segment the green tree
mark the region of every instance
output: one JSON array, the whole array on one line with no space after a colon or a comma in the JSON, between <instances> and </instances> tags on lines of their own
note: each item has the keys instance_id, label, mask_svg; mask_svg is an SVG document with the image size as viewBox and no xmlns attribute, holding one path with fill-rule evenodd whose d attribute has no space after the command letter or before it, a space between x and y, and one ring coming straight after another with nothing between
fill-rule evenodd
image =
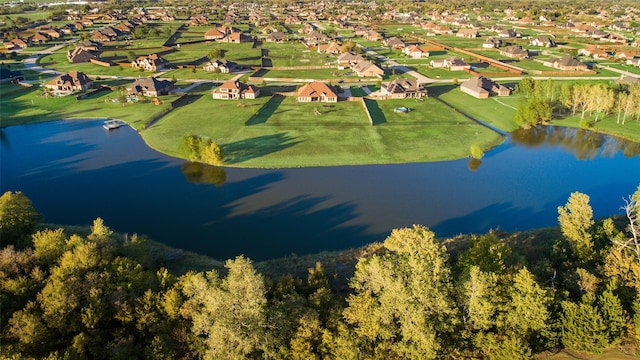
<instances>
[{"instance_id":1,"label":"green tree","mask_svg":"<svg viewBox=\"0 0 640 360\"><path fill-rule=\"evenodd\" d=\"M611 344L619 343L626 326L626 316L620 300L614 292L615 288L614 282L612 281L608 283L606 288L599 297L599 305L603 320L607 328L608 338L608 342Z\"/></svg>"},{"instance_id":2,"label":"green tree","mask_svg":"<svg viewBox=\"0 0 640 360\"><path fill-rule=\"evenodd\" d=\"M568 301L562 302L562 316L561 321L562 325L561 336L561 341L563 345L570 349L577 351L593 353L599 353L608 345L607 332L607 328L602 317L597 308L594 304L595 298L593 294L588 293L583 296L582 301L578 304Z\"/></svg>"},{"instance_id":3,"label":"green tree","mask_svg":"<svg viewBox=\"0 0 640 360\"><path fill-rule=\"evenodd\" d=\"M492 231L484 235L471 235L469 249L459 257L459 267L467 267L478 266L480 271L485 272L489 272L500 273L504 271L511 257L512 251L508 244L501 240L495 232Z\"/></svg>"},{"instance_id":4,"label":"green tree","mask_svg":"<svg viewBox=\"0 0 640 360\"><path fill-rule=\"evenodd\" d=\"M227 276L223 279L213 270L204 275L200 273L190 273L181 278L183 293L186 299L181 309L181 314L191 322L191 332L204 340L204 359L244 359L251 354L259 352L265 340L265 329L266 323L265 308L266 304L264 280L254 269L250 260L243 257L238 257L234 260L228 260L225 266L228 271Z\"/></svg>"},{"instance_id":5,"label":"green tree","mask_svg":"<svg viewBox=\"0 0 640 360\"><path fill-rule=\"evenodd\" d=\"M55 230L51 230L49 229L35 233L32 237L34 251L34 255L41 264L52 265L66 250L66 243L67 237L64 233L62 228Z\"/></svg>"},{"instance_id":6,"label":"green tree","mask_svg":"<svg viewBox=\"0 0 640 360\"><path fill-rule=\"evenodd\" d=\"M578 258L583 261L590 261L595 255L592 235L590 231L594 223L593 218L593 211L589 203L589 196L578 192L573 192L570 196L566 205L557 208L559 215L558 219L562 233L569 243L572 249Z\"/></svg>"},{"instance_id":7,"label":"green tree","mask_svg":"<svg viewBox=\"0 0 640 360\"><path fill-rule=\"evenodd\" d=\"M25 245L25 241L35 228L36 225L42 220L42 216L35 210L30 199L21 192L11 192L9 191L0 196L0 238L3 244L12 244Z\"/></svg>"},{"instance_id":8,"label":"green tree","mask_svg":"<svg viewBox=\"0 0 640 360\"><path fill-rule=\"evenodd\" d=\"M464 283L463 288L464 293L462 305L463 309L463 320L466 326L472 330L487 330L495 325L494 315L497 310L497 304L500 302L496 300L497 290L497 276L491 272L482 272L478 266L471 266L469 273L469 280Z\"/></svg>"},{"instance_id":9,"label":"green tree","mask_svg":"<svg viewBox=\"0 0 640 360\"><path fill-rule=\"evenodd\" d=\"M550 315L547 307L550 301L548 294L536 282L532 274L526 268L522 268L514 277L512 285L508 289L508 301L502 313L502 321L499 325L509 334L521 337L525 339L534 334L538 333L546 327Z\"/></svg>"},{"instance_id":10,"label":"green tree","mask_svg":"<svg viewBox=\"0 0 640 360\"><path fill-rule=\"evenodd\" d=\"M472 158L476 159L480 159L484 156L484 152L480 146L476 144L472 144L470 147L470 154Z\"/></svg>"},{"instance_id":11,"label":"green tree","mask_svg":"<svg viewBox=\"0 0 640 360\"><path fill-rule=\"evenodd\" d=\"M345 321L355 326L355 332L366 344L371 356L380 357L398 357L416 359L431 359L436 358L441 348L441 334L450 330L454 322L456 312L450 298L450 271L447 266L447 254L445 248L436 241L434 234L425 227L416 226L412 228L395 229L384 242L384 253L360 259L356 267L356 271L351 281L354 292L348 299L349 307L344 310Z\"/></svg>"}]
</instances>

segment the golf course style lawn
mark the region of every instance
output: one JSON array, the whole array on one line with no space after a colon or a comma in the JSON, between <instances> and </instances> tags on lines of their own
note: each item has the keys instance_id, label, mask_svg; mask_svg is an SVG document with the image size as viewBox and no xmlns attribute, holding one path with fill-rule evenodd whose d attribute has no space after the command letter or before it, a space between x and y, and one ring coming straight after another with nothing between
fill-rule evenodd
<instances>
[{"instance_id":1,"label":"golf course style lawn","mask_svg":"<svg viewBox=\"0 0 640 360\"><path fill-rule=\"evenodd\" d=\"M297 103L295 97L263 97L253 100L233 101L215 100L205 93L190 105L176 109L141 133L147 143L158 150L179 157L184 157L180 144L183 136L193 134L208 137L223 147L225 166L240 167L271 168L396 163L447 160L467 157L471 144L477 144L487 149L501 142L501 136L461 115L435 99L426 99L420 103L410 99L377 101L378 111L374 120L375 126L371 126L361 101L341 101L337 103ZM402 114L392 111L397 107L408 107L410 112Z\"/></svg>"}]
</instances>

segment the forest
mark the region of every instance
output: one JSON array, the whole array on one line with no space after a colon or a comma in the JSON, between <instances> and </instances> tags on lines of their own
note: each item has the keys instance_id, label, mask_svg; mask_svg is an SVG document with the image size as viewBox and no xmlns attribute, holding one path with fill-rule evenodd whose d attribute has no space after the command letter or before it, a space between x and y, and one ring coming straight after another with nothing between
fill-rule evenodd
<instances>
[{"instance_id":1,"label":"forest","mask_svg":"<svg viewBox=\"0 0 640 360\"><path fill-rule=\"evenodd\" d=\"M250 259L240 256L206 272L170 270L171 255L142 236L116 234L98 217L88 229L41 225L42 217L22 192L7 192L0 197L0 304L0 358L5 359L497 359L527 359L536 354L566 349L588 355L616 348L628 354L640 355L640 187L621 203L622 215L604 219L594 219L588 195L574 192L558 210L558 228L537 230L517 237L497 230L455 239L438 239L428 228L419 225L393 230L384 242L365 246L344 280L327 271L319 261L303 278L285 272L264 276Z\"/></svg>"}]
</instances>

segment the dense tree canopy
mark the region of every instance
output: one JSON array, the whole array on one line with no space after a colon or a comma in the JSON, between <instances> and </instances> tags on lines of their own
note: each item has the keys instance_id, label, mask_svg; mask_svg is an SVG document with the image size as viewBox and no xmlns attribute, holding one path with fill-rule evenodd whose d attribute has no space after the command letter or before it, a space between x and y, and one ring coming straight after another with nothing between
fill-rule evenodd
<instances>
[{"instance_id":1,"label":"dense tree canopy","mask_svg":"<svg viewBox=\"0 0 640 360\"><path fill-rule=\"evenodd\" d=\"M356 264L333 266L330 275L320 263L310 267L306 279L286 274L263 277L250 260L240 256L206 272L177 273L164 268L175 260L166 249L142 237L115 234L99 217L85 233L71 234L62 229L34 228L35 211L23 195L18 198L29 227L18 227L30 240L20 249L8 243L0 250L0 352L4 358L144 359L342 359L420 359L449 358L526 359L541 351L562 348L593 354L617 345L636 350L640 340L640 312L637 241L640 189L627 202L628 217L592 221L586 195L573 193L561 211L561 229L545 236L535 233L512 235L497 231L442 242L430 230L422 226L393 230L385 242L364 247ZM586 238L602 244L591 248L586 257L576 245ZM2 197L15 200L14 193Z\"/></svg>"}]
</instances>

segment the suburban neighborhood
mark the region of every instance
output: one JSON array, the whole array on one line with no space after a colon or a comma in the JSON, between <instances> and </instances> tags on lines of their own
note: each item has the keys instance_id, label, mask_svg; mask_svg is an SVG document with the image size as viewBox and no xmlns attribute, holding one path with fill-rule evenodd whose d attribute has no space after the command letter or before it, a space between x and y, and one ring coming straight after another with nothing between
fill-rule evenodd
<instances>
[{"instance_id":1,"label":"suburban neighborhood","mask_svg":"<svg viewBox=\"0 0 640 360\"><path fill-rule=\"evenodd\" d=\"M414 116L427 121L435 108L443 107L468 117L468 121L484 123L498 122L505 132L526 125L514 122L523 98L517 84L523 79L554 80L571 84L582 81L630 84L640 79L640 31L634 11L599 8L590 12L567 12L561 16L548 12L517 11L509 7L492 9L468 8L455 10L439 6L406 5L400 8L375 3L265 4L228 3L221 8L156 6L119 8L114 6L55 7L60 11L46 13L47 21L29 17L6 23L1 33L5 49L0 53L8 94L18 102L36 96L35 88L51 100L73 95L81 105L100 101L101 114L115 113L143 134L175 115L230 101L239 102L236 109L225 110L224 116L248 116L246 124L288 123L282 119L292 106L329 121L341 113L365 119L361 126L388 126ZM335 103L338 110L324 111L322 107L304 108L305 103ZM484 140L485 150L497 140ZM549 115L537 115L539 119L551 120ZM129 110L124 115L117 103ZM36 14L46 8L26 11ZM500 114L499 118L486 117L490 114ZM613 113L614 105L604 112Z\"/></svg>"}]
</instances>

